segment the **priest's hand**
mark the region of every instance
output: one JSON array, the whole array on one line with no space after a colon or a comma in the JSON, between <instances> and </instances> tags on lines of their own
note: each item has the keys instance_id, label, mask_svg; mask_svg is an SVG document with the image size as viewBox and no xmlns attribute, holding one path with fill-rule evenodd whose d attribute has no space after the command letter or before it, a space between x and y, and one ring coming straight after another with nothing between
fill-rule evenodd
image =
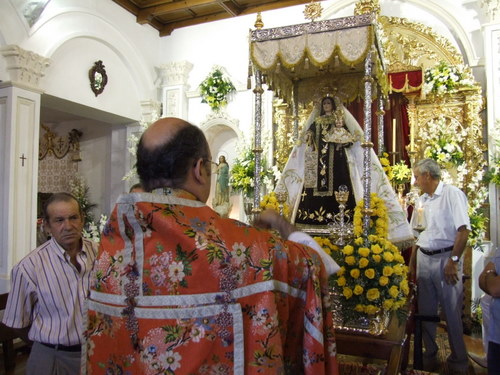
<instances>
[{"instance_id":1,"label":"priest's hand","mask_svg":"<svg viewBox=\"0 0 500 375\"><path fill-rule=\"evenodd\" d=\"M282 238L287 239L291 233L297 231L296 227L294 226L281 216L277 211L270 209L266 209L259 214L254 220L253 225L259 228L277 230L280 234Z\"/></svg>"}]
</instances>

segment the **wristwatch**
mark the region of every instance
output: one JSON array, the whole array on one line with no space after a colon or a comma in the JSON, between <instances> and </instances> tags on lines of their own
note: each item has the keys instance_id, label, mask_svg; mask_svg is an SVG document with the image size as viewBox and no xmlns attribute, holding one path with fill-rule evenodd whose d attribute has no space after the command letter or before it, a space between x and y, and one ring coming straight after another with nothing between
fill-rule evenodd
<instances>
[{"instance_id":1,"label":"wristwatch","mask_svg":"<svg viewBox=\"0 0 500 375\"><path fill-rule=\"evenodd\" d=\"M455 263L459 262L459 258L460 259L458 256L454 255L449 258Z\"/></svg>"}]
</instances>

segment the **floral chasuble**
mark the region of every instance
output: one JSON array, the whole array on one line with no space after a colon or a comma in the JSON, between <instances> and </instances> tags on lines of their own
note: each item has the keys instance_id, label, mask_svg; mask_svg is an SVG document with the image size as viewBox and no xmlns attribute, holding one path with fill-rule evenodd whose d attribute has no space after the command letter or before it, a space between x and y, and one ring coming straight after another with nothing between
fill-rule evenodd
<instances>
[{"instance_id":1,"label":"floral chasuble","mask_svg":"<svg viewBox=\"0 0 500 375\"><path fill-rule=\"evenodd\" d=\"M84 348L87 374L338 374L332 316L327 287L327 275L318 255L311 249L299 244L281 239L270 232L253 228L234 220L221 218L213 210L183 191L166 191L167 195L145 193L121 195L103 232L102 241L95 267L95 277L88 305L88 323Z\"/></svg>"}]
</instances>

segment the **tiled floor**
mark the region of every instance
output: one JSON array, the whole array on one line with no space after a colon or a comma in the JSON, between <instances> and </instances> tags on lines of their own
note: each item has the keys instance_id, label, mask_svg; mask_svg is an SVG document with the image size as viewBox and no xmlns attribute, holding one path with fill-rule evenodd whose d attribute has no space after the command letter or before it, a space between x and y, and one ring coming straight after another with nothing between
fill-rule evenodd
<instances>
[{"instance_id":1,"label":"tiled floor","mask_svg":"<svg viewBox=\"0 0 500 375\"><path fill-rule=\"evenodd\" d=\"M474 354L478 356L484 356L484 353L481 338L476 338L464 335L465 342L469 353ZM5 375L24 375L25 370L25 366L28 354L24 353L19 353L17 357L17 361L15 370L11 370L5 373ZM476 363L471 359L469 367L469 375L486 375L487 373L486 368L482 367ZM3 374L4 372L3 358L0 355L0 374ZM410 363L412 357L412 353L410 353ZM447 374L439 374L442 375L449 375ZM411 368L411 362L409 367Z\"/></svg>"}]
</instances>

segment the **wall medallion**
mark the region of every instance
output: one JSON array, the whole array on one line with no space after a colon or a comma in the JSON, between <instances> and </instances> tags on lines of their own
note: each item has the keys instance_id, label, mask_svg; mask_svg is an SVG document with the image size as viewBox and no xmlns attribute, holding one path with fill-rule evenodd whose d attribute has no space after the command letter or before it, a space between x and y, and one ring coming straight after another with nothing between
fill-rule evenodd
<instances>
[{"instance_id":1,"label":"wall medallion","mask_svg":"<svg viewBox=\"0 0 500 375\"><path fill-rule=\"evenodd\" d=\"M104 68L105 68L101 60L95 62L93 67L89 71L90 86L96 97L103 92L106 85L108 81L108 77Z\"/></svg>"}]
</instances>

